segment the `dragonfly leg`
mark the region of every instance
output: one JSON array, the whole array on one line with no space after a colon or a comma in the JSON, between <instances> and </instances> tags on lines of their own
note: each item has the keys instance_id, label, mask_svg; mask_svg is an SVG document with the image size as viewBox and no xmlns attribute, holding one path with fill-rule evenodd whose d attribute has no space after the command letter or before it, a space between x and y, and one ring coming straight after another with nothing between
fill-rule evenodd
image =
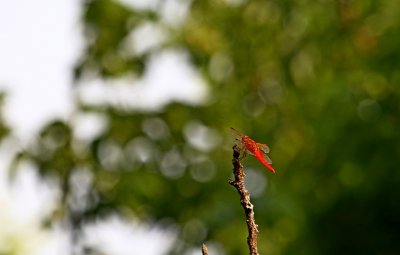
<instances>
[{"instance_id":1,"label":"dragonfly leg","mask_svg":"<svg viewBox=\"0 0 400 255\"><path fill-rule=\"evenodd\" d=\"M247 155L247 151L246 150L242 150L243 152L241 156L239 157L239 161L246 157Z\"/></svg>"},{"instance_id":2,"label":"dragonfly leg","mask_svg":"<svg viewBox=\"0 0 400 255\"><path fill-rule=\"evenodd\" d=\"M246 151L245 146L242 142L238 143L236 145L239 149L239 150L242 154L239 158L239 160L244 159L242 158L246 157L247 153L247 149ZM242 140L236 139L237 141L241 141Z\"/></svg>"}]
</instances>

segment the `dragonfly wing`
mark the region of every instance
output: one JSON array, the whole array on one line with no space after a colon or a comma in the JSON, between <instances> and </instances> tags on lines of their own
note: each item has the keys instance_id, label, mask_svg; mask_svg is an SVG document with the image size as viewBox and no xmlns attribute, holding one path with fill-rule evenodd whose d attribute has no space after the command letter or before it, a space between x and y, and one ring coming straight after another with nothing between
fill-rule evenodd
<instances>
[{"instance_id":1,"label":"dragonfly wing","mask_svg":"<svg viewBox=\"0 0 400 255\"><path fill-rule=\"evenodd\" d=\"M231 131L232 136L234 137L237 142L237 145L241 147L242 150L244 146L242 139L243 135L235 129L231 127L230 129Z\"/></svg>"},{"instance_id":2,"label":"dragonfly wing","mask_svg":"<svg viewBox=\"0 0 400 255\"><path fill-rule=\"evenodd\" d=\"M230 130L231 130L231 134L235 137L236 140L241 140L242 134L238 131L235 129L231 127Z\"/></svg>"},{"instance_id":3,"label":"dragonfly wing","mask_svg":"<svg viewBox=\"0 0 400 255\"><path fill-rule=\"evenodd\" d=\"M257 143L257 145L258 149L259 149L265 153L269 153L270 151L269 147L265 144Z\"/></svg>"},{"instance_id":4,"label":"dragonfly wing","mask_svg":"<svg viewBox=\"0 0 400 255\"><path fill-rule=\"evenodd\" d=\"M262 153L262 156L264 159L268 164L272 164L272 160L264 153Z\"/></svg>"}]
</instances>

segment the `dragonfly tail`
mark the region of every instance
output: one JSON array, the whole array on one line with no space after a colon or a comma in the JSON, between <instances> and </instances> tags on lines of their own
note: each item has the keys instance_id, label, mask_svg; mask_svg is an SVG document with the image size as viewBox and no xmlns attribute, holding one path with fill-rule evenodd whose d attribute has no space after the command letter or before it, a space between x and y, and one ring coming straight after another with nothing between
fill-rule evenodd
<instances>
[{"instance_id":1,"label":"dragonfly tail","mask_svg":"<svg viewBox=\"0 0 400 255\"><path fill-rule=\"evenodd\" d=\"M261 155L256 155L257 159L270 171L275 174L275 169L267 162L266 161Z\"/></svg>"}]
</instances>

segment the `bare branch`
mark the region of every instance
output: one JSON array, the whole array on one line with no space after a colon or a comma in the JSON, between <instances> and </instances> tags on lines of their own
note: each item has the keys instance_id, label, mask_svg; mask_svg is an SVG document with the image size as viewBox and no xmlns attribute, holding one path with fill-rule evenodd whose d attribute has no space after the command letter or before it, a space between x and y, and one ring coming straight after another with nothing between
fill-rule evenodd
<instances>
[{"instance_id":1,"label":"bare branch","mask_svg":"<svg viewBox=\"0 0 400 255\"><path fill-rule=\"evenodd\" d=\"M206 245L204 244L202 244L202 254L204 255L208 255L208 250Z\"/></svg>"},{"instance_id":2,"label":"bare branch","mask_svg":"<svg viewBox=\"0 0 400 255\"><path fill-rule=\"evenodd\" d=\"M232 162L234 167L233 171L235 179L233 180L229 180L229 184L230 184L236 188L240 195L240 201L243 208L244 208L249 235L248 234L247 242L249 247L250 255L259 255L257 248L258 226L255 222L253 206L250 201L250 194L246 188L244 182L245 173L244 172L243 167L240 162L240 150L236 144L233 148L233 158Z\"/></svg>"}]
</instances>

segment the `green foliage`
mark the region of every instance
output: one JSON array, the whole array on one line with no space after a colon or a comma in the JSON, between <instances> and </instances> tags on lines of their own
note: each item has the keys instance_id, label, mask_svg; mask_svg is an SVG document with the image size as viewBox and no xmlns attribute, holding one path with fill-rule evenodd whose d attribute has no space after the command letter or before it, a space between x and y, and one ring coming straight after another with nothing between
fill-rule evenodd
<instances>
[{"instance_id":1,"label":"green foliage","mask_svg":"<svg viewBox=\"0 0 400 255\"><path fill-rule=\"evenodd\" d=\"M155 113L130 112L109 106L91 107L81 104L81 110L100 112L106 116L109 124L106 130L90 144L84 146L72 136L70 123L55 122L46 127L32 150L27 152L43 172L59 176L63 180L65 196L69 196L68 181L71 172L86 168L93 173L93 183L89 206L75 215L80 221L95 218L105 213L130 211L143 220L161 222L168 220L179 225L181 242L171 254L182 254L187 249L209 240L220 242L227 254L245 254L247 249L244 216L236 192L226 183L231 174L231 148L233 141L228 136L230 126L238 128L258 141L269 143L277 175L272 175L253 159L244 160L245 167L258 170L268 183L262 194L253 197L260 232L259 247L261 254L399 254L397 241L400 209L398 160L400 156L400 126L399 3L395 1L247 1L233 6L224 1L193 1L187 18L182 26L168 29L169 40L153 52L138 56L125 56L121 46L128 33L142 22L149 21L164 25L158 11L131 10L115 1L100 0L87 3L84 18L88 40L86 52L76 70L77 80L86 72L96 71L104 77L115 77L125 74L142 75L151 54L166 48L182 48L189 53L192 62L209 84L211 99L207 105L193 106L174 103ZM207 128L214 136L210 148L202 149L190 143L190 125Z\"/></svg>"}]
</instances>

